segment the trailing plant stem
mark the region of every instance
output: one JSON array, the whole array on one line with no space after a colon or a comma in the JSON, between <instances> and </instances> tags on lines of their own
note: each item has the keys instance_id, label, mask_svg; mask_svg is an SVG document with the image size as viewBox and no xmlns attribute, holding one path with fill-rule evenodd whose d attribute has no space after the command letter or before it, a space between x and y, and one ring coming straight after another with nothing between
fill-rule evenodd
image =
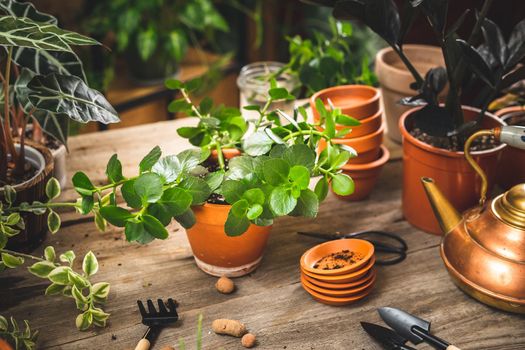
<instances>
[{"instance_id":1,"label":"trailing plant stem","mask_svg":"<svg viewBox=\"0 0 525 350\"><path fill-rule=\"evenodd\" d=\"M21 257L38 261L46 261L46 260L35 256L14 251L7 249L0 249L1 254L2 253L6 253L17 256ZM55 265L57 265L56 263Z\"/></svg>"}]
</instances>

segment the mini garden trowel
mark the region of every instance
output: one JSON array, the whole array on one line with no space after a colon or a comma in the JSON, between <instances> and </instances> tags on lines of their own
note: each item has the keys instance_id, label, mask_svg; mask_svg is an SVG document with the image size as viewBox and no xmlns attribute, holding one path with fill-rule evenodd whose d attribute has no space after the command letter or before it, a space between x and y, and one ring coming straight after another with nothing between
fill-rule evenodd
<instances>
[{"instance_id":1,"label":"mini garden trowel","mask_svg":"<svg viewBox=\"0 0 525 350\"><path fill-rule=\"evenodd\" d=\"M412 343L417 344L424 342L439 350L460 350L460 349L435 336L430 333L430 322L424 320L398 309L390 307L383 307L378 310L381 317L387 325L388 325L397 333L402 337L411 341Z\"/></svg>"},{"instance_id":2,"label":"mini garden trowel","mask_svg":"<svg viewBox=\"0 0 525 350\"><path fill-rule=\"evenodd\" d=\"M375 340L381 344L384 349L389 350L416 350L415 348L405 345L407 340L392 330L388 328L378 325L370 323L365 322L361 322L363 329Z\"/></svg>"},{"instance_id":3,"label":"mini garden trowel","mask_svg":"<svg viewBox=\"0 0 525 350\"><path fill-rule=\"evenodd\" d=\"M169 298L166 303L162 299L158 299L158 311L155 307L152 300L148 299L146 304L148 309L147 312L141 300L137 301L140 313L142 317L142 323L148 327L146 332L135 348L135 350L148 350L154 341L162 327L172 324L178 321L179 317L177 311L177 304L173 299Z\"/></svg>"}]
</instances>

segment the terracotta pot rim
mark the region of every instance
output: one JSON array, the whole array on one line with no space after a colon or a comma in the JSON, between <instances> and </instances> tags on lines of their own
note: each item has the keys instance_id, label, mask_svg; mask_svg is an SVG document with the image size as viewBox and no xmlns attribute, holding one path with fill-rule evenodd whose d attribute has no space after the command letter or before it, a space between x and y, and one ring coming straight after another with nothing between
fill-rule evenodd
<instances>
[{"instance_id":1,"label":"terracotta pot rim","mask_svg":"<svg viewBox=\"0 0 525 350\"><path fill-rule=\"evenodd\" d=\"M343 90L354 91L359 89L364 90L370 91L374 93L372 96L360 104L356 105L346 104L341 104L336 107L343 109L346 108L355 108L365 106L379 101L380 97L380 90L376 88L367 85L355 84L350 84L348 85L342 85L326 88L322 90L318 91L310 97L310 103L315 107L315 100L323 95L328 94L333 91L338 91Z\"/></svg>"},{"instance_id":2,"label":"terracotta pot rim","mask_svg":"<svg viewBox=\"0 0 525 350\"><path fill-rule=\"evenodd\" d=\"M395 74L404 76L408 77L412 77L412 74L408 70L404 69L397 68L387 63L383 58L389 53L395 53L391 47L387 47L380 50L376 55L376 65L379 63L384 69L389 71L389 74ZM416 44L405 44L402 49L422 49L425 51L430 51L434 54L442 54L441 48L437 46L430 45Z\"/></svg>"},{"instance_id":3,"label":"terracotta pot rim","mask_svg":"<svg viewBox=\"0 0 525 350\"><path fill-rule=\"evenodd\" d=\"M381 144L380 149L380 154L379 158L373 161L368 163L354 164L348 163L341 168L345 171L365 171L370 170L381 167L389 161L390 155L388 148Z\"/></svg>"},{"instance_id":4,"label":"terracotta pot rim","mask_svg":"<svg viewBox=\"0 0 525 350\"><path fill-rule=\"evenodd\" d=\"M385 123L382 123L379 129L378 129L372 133L371 133L361 136L353 138L335 138L331 140L335 143L346 143L350 142L354 143L355 142L357 143L371 139L378 136L380 134L384 133L385 127Z\"/></svg>"},{"instance_id":5,"label":"terracotta pot rim","mask_svg":"<svg viewBox=\"0 0 525 350\"><path fill-rule=\"evenodd\" d=\"M377 118L381 116L384 112L382 107L380 106L377 112L358 121L362 124L354 127L348 127L352 129L361 127L364 124L368 123ZM338 128L346 128L346 126L339 124L335 124L337 129ZM315 114L314 116L314 120L315 122L319 121L320 117L319 119ZM325 129L321 126L317 126L320 130L324 130ZM352 133L348 134L351 135L351 134Z\"/></svg>"},{"instance_id":6,"label":"terracotta pot rim","mask_svg":"<svg viewBox=\"0 0 525 350\"><path fill-rule=\"evenodd\" d=\"M464 158L464 151L455 152L432 146L417 139L410 134L405 126L407 119L411 117L413 112L414 112L424 107L416 107L409 110L402 115L399 120L399 128L403 137L404 142L408 142L413 145L428 152L451 158ZM472 152L470 153L473 155L483 156L497 152L506 147L506 144L502 144L490 149ZM490 113L486 113L485 116L493 120L502 125L506 125L506 123L499 118ZM468 106L462 106L462 110L467 110L475 112L480 112L480 110L476 108Z\"/></svg>"},{"instance_id":7,"label":"terracotta pot rim","mask_svg":"<svg viewBox=\"0 0 525 350\"><path fill-rule=\"evenodd\" d=\"M227 203L223 204L214 203L204 202L204 204L192 206L193 207L201 207L218 208L231 208L232 205Z\"/></svg>"}]
</instances>

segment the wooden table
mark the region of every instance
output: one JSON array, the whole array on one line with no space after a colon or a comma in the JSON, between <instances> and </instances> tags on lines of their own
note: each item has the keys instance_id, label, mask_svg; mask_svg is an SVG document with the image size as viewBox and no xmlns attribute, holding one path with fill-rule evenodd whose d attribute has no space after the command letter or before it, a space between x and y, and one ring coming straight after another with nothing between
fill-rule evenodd
<instances>
[{"instance_id":1,"label":"wooden table","mask_svg":"<svg viewBox=\"0 0 525 350\"><path fill-rule=\"evenodd\" d=\"M250 276L236 279L238 290L234 295L221 295L213 289L216 279L203 273L196 267L183 230L176 224L170 227L171 234L168 239L143 246L127 243L123 238L122 230L113 228L106 233L97 232L93 223L81 220L73 213L65 215L66 226L58 234L48 237L45 243L54 245L58 252L73 248L79 257L90 250L96 252L101 266L95 280L111 282L111 294L105 309L112 314L108 328L77 332L74 322L77 312L72 299L44 296L45 282L20 269L0 274L0 314L30 320L32 326L41 331L40 344L43 349L131 349L144 332L136 305L136 299L173 297L179 301L182 320L178 325L163 331L155 349L167 344L174 345L181 336L189 343L188 349L194 349L196 324L199 313L204 315L204 349L241 349L240 341L235 338L215 335L210 329L212 320L219 318L241 319L257 336L259 349L380 349L361 329L359 321L382 323L375 309L382 306L398 307L432 321L434 333L456 344L463 349L525 349L525 318L496 310L479 303L458 290L449 279L438 252L439 237L424 233L412 227L403 219L400 206L402 162L394 159L385 166L375 192L367 201L352 203L340 201L331 195L322 205L317 219L282 218L275 223L262 266ZM296 232L302 230L359 230L363 229L384 229L400 233L410 246L408 257L402 264L379 268L376 290L367 298L351 306L331 307L317 303L301 288L299 276L299 258L305 250L317 243L315 239L298 236ZM106 162L113 153L118 153L126 175L135 175L139 160L157 143L167 155L182 150L186 145L176 134L175 129L187 120L177 120L74 137L70 140L69 173L82 169L99 182L103 182ZM69 188L62 196L66 199L75 197Z\"/></svg>"}]
</instances>

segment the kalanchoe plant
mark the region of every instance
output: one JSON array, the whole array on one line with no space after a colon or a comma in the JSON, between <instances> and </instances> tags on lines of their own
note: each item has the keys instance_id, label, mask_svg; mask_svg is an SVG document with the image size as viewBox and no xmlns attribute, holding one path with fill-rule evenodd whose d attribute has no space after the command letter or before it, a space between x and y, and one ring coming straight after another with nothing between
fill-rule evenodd
<instances>
[{"instance_id":1,"label":"kalanchoe plant","mask_svg":"<svg viewBox=\"0 0 525 350\"><path fill-rule=\"evenodd\" d=\"M296 75L300 81L302 89L298 95L309 96L318 91L328 87L349 84L357 84L374 85L378 83L375 74L369 70L370 61L364 52L360 52L353 47L352 26L349 22L339 22L330 17L329 22L331 32L329 36L319 31L313 31L313 39L304 39L298 35L287 39L289 43L289 50L290 58L287 64L271 77L286 73Z\"/></svg>"},{"instance_id":2,"label":"kalanchoe plant","mask_svg":"<svg viewBox=\"0 0 525 350\"><path fill-rule=\"evenodd\" d=\"M399 56L416 81L410 86L419 93L416 97L404 99L403 103L411 105L424 105L422 109L414 115L415 126L432 136L443 137L459 136L462 140L478 127L490 103L499 92L518 80L524 68L516 68L517 63L521 61L525 55L525 19L517 24L508 40L505 39L497 25L486 17L493 0L485 0L480 11L465 10L455 23L447 24L448 0L406 0L402 20L393 0L302 0L310 3L333 7L333 16L340 20L355 19L361 20L388 43ZM404 38L415 18L419 13L423 15L428 21L436 37L437 43L442 49L446 67L432 69L422 78L403 51ZM478 119L468 123L465 122L461 106L461 96L469 86L474 86L476 90L480 90L478 85L469 85L476 76L484 85L477 103L483 109ZM469 36L466 40L460 38L457 33L467 16L475 16L475 23ZM448 81L449 90L444 106L438 104L437 97Z\"/></svg>"},{"instance_id":3,"label":"kalanchoe plant","mask_svg":"<svg viewBox=\"0 0 525 350\"><path fill-rule=\"evenodd\" d=\"M81 63L71 47L81 45L99 45L97 41L73 32L60 29L54 17L37 11L31 3L24 3L13 0L0 1L0 13L6 14L0 17L0 44L2 48L4 73L0 75L2 85L0 102L2 123L0 123L0 185L15 184L13 177L21 177L25 170L25 160L24 149L26 125L30 122L34 123L34 128L43 127L46 132L65 144L68 131L68 119L84 123L90 121L96 121L104 123L113 123L119 120L116 112L102 94L88 87ZM14 137L20 137L20 149L15 148Z\"/></svg>"},{"instance_id":4,"label":"kalanchoe plant","mask_svg":"<svg viewBox=\"0 0 525 350\"><path fill-rule=\"evenodd\" d=\"M32 331L29 324L27 320L24 320L25 329L23 331L14 317L10 317L9 322L5 316L0 315L0 339L4 339L10 343L14 348L16 350L32 350L36 349L36 342L38 337L39 331Z\"/></svg>"}]
</instances>

